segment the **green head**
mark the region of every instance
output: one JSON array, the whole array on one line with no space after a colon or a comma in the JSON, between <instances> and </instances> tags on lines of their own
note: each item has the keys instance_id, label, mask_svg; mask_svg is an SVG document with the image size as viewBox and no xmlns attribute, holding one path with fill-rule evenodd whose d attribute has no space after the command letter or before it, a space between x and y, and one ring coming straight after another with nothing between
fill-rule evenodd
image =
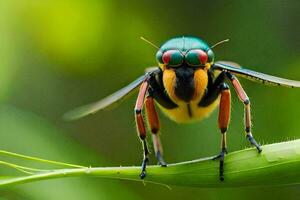
<instances>
[{"instance_id":1,"label":"green head","mask_svg":"<svg viewBox=\"0 0 300 200\"><path fill-rule=\"evenodd\" d=\"M162 45L156 54L156 58L160 65L160 66L179 67L177 66L187 65L193 67L205 67L207 63L213 63L214 59L214 54L209 45L204 41L199 38L195 37L186 37L177 37L169 40Z\"/></svg>"}]
</instances>

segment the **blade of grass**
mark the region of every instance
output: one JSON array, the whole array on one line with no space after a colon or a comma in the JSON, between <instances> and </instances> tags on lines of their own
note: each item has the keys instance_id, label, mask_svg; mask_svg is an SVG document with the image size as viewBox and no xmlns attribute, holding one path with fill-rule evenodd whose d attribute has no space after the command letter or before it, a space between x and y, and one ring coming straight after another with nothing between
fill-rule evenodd
<instances>
[{"instance_id":1,"label":"blade of grass","mask_svg":"<svg viewBox=\"0 0 300 200\"><path fill-rule=\"evenodd\" d=\"M259 155L255 149L247 149L231 153L226 156L225 165L225 181L219 181L218 172L219 162L211 160L211 158L207 158L184 162L171 164L165 168L157 166L149 166L147 169L147 177L142 181L149 182L153 182L161 184L209 188L222 187L247 187L283 185L292 185L300 183L300 139L291 141L262 146L264 151ZM32 175L10 178L4 178L0 179L0 186L7 186L29 182L37 181L56 178L71 177L81 177L86 176L139 181L140 167L97 167L93 168L61 169L47 172L40 172Z\"/></svg>"},{"instance_id":2,"label":"blade of grass","mask_svg":"<svg viewBox=\"0 0 300 200\"><path fill-rule=\"evenodd\" d=\"M29 156L24 155L11 152L3 150L0 150L0 154L2 154L6 155L20 158L34 161L39 162L51 164L63 166L67 167L80 168L86 168L86 167L78 165L72 164L61 162L48 160L35 157Z\"/></svg>"}]
</instances>

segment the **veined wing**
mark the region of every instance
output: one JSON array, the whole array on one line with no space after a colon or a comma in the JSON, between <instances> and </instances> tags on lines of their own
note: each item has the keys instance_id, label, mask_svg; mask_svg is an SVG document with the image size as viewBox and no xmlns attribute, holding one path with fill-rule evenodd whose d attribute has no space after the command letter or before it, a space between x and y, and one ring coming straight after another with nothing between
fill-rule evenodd
<instances>
[{"instance_id":1,"label":"veined wing","mask_svg":"<svg viewBox=\"0 0 300 200\"><path fill-rule=\"evenodd\" d=\"M100 110L102 110L114 105L122 100L134 92L136 88L141 85L143 81L144 81L148 78L154 73L159 71L159 69L158 68L154 68L150 71L149 71L125 87L112 94L97 102L96 102L76 108L75 109L68 112L63 115L63 119L68 120L75 120L81 118L90 114L93 114Z\"/></svg>"},{"instance_id":2,"label":"veined wing","mask_svg":"<svg viewBox=\"0 0 300 200\"><path fill-rule=\"evenodd\" d=\"M277 86L296 87L300 87L300 81L291 80L274 76L254 71L247 69L241 68L238 64L228 61L221 61L214 64L213 64L212 68L218 70L224 71L225 70L230 72L235 75L243 77L247 79L265 84Z\"/></svg>"}]
</instances>

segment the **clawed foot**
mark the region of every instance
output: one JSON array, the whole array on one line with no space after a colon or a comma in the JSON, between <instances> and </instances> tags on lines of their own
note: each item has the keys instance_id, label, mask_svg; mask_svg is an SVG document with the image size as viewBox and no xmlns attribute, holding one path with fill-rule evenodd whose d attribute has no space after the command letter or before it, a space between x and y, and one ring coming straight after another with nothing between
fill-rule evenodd
<instances>
[{"instance_id":1,"label":"clawed foot","mask_svg":"<svg viewBox=\"0 0 300 200\"><path fill-rule=\"evenodd\" d=\"M146 167L149 160L149 158L148 157L144 157L141 168L141 171L140 178L143 179L146 177Z\"/></svg>"},{"instance_id":2,"label":"clawed foot","mask_svg":"<svg viewBox=\"0 0 300 200\"><path fill-rule=\"evenodd\" d=\"M164 160L160 151L157 151L156 153L156 157L158 161L158 164L162 166L163 167L167 167L167 164Z\"/></svg>"},{"instance_id":3,"label":"clawed foot","mask_svg":"<svg viewBox=\"0 0 300 200\"><path fill-rule=\"evenodd\" d=\"M146 177L146 167L149 161L149 158L147 157L146 156L143 160L141 168L140 178L143 179ZM161 153L159 151L156 153L157 161L158 159L158 164L162 166L163 167L167 167L167 164L164 160Z\"/></svg>"},{"instance_id":4,"label":"clawed foot","mask_svg":"<svg viewBox=\"0 0 300 200\"><path fill-rule=\"evenodd\" d=\"M253 137L254 136L248 135L246 137L253 146L255 146L259 153L261 153L262 149L261 147L256 141Z\"/></svg>"},{"instance_id":5,"label":"clawed foot","mask_svg":"<svg viewBox=\"0 0 300 200\"><path fill-rule=\"evenodd\" d=\"M220 160L219 171L219 177L222 182L224 179L224 164L225 154L227 154L227 149L225 148L223 148L219 155L218 155L214 157L213 156L213 160L219 159Z\"/></svg>"}]
</instances>

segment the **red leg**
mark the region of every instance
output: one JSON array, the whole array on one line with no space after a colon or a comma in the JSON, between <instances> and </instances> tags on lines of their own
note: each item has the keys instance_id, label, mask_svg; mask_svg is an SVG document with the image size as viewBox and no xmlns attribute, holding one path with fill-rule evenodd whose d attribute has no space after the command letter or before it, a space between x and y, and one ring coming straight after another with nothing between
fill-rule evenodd
<instances>
[{"instance_id":1,"label":"red leg","mask_svg":"<svg viewBox=\"0 0 300 200\"><path fill-rule=\"evenodd\" d=\"M143 179L146 175L146 166L149 159L148 157L149 153L146 140L146 130L143 117L142 115L142 111L145 99L145 98L149 85L147 81L148 80L144 81L140 87L140 88L138 96L135 107L135 115L137 130L139 136L142 142L143 150L143 155L142 170L140 176Z\"/></svg>"},{"instance_id":2,"label":"red leg","mask_svg":"<svg viewBox=\"0 0 300 200\"><path fill-rule=\"evenodd\" d=\"M219 172L220 180L223 181L224 179L224 161L225 155L227 152L227 148L226 133L228 126L230 118L230 110L231 94L229 88L227 84L224 83L220 85L221 89L221 97L220 101L219 110L218 125L221 132L221 151L219 155L213 158L215 159L219 158L220 160Z\"/></svg>"},{"instance_id":3,"label":"red leg","mask_svg":"<svg viewBox=\"0 0 300 200\"><path fill-rule=\"evenodd\" d=\"M259 152L263 151L262 150L260 146L255 140L252 135L251 128L251 117L250 106L250 102L249 98L238 80L236 77L228 72L226 74L229 78L230 79L235 90L240 100L243 102L244 106L244 114L246 138L250 141L250 143L256 147Z\"/></svg>"},{"instance_id":4,"label":"red leg","mask_svg":"<svg viewBox=\"0 0 300 200\"><path fill-rule=\"evenodd\" d=\"M166 166L166 164L162 156L163 152L162 146L159 135L160 125L157 112L155 108L153 97L149 96L148 96L145 103L147 116L149 126L151 130L155 153L159 163L162 166Z\"/></svg>"},{"instance_id":5,"label":"red leg","mask_svg":"<svg viewBox=\"0 0 300 200\"><path fill-rule=\"evenodd\" d=\"M220 129L222 134L225 134L227 130L230 118L230 112L231 94L229 88L226 84L223 84L222 87L220 103L219 110L218 123L219 129ZM227 147L223 145L222 145L222 147Z\"/></svg>"}]
</instances>

